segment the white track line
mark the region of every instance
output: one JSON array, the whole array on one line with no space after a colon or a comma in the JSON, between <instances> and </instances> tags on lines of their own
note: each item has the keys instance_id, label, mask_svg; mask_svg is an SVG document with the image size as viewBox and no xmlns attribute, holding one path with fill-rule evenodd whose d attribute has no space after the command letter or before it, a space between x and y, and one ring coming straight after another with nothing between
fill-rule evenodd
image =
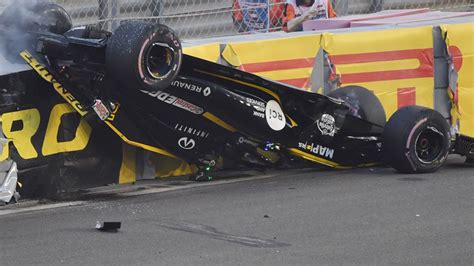
<instances>
[{"instance_id":1,"label":"white track line","mask_svg":"<svg viewBox=\"0 0 474 266\"><path fill-rule=\"evenodd\" d=\"M242 182L252 180L256 180L270 178L276 176L276 174L271 174L267 175L257 176L245 178L240 178L224 180L217 180L210 182L195 183L191 183L187 185L177 185L168 187L154 188L148 188L148 189L129 192L118 192L115 194L122 196L136 196L143 195L166 192L198 187L204 187L227 184ZM4 210L0 210L0 216L3 216L21 213L52 209L66 207L85 205L89 201L72 201L70 202L66 202L47 204L43 204L35 206L22 208Z\"/></svg>"},{"instance_id":2,"label":"white track line","mask_svg":"<svg viewBox=\"0 0 474 266\"><path fill-rule=\"evenodd\" d=\"M256 180L270 178L276 176L275 174L268 175L256 176L257 177L240 178L225 180L216 180L211 182L193 183L187 185L153 188L137 191L118 193L122 196L133 196L142 195L172 191L190 188L200 187L204 187L218 185L235 183L247 181L252 180Z\"/></svg>"},{"instance_id":3,"label":"white track line","mask_svg":"<svg viewBox=\"0 0 474 266\"><path fill-rule=\"evenodd\" d=\"M82 205L86 203L86 201L75 201L71 202L65 202L49 204L43 204L36 206L29 207L16 209L4 210L0 210L0 216L1 216L20 213L27 212L35 211L52 209L57 208L75 206Z\"/></svg>"}]
</instances>

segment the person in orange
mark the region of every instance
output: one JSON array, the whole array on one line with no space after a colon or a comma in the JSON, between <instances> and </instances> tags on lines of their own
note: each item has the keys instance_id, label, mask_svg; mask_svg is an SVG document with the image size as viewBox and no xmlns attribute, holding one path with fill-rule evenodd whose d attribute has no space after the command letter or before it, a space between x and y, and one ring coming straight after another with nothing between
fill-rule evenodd
<instances>
[{"instance_id":1,"label":"person in orange","mask_svg":"<svg viewBox=\"0 0 474 266\"><path fill-rule=\"evenodd\" d=\"M273 31L280 30L282 26L285 11L286 7L286 0L269 0L271 1L263 0L233 0L232 9L232 16L233 22L235 26L239 32L246 32L254 30L266 30L266 19L269 23L268 28L269 31ZM265 15L266 18L264 22L265 26L260 28L256 27L249 27L249 21L245 19L244 12L248 13L252 11L259 15ZM265 7L269 7L269 17L270 18L266 17L268 11L262 12L263 8L257 13L258 8L253 9L248 7L248 3L263 3ZM259 16L251 16L248 18L254 18Z\"/></svg>"},{"instance_id":2,"label":"person in orange","mask_svg":"<svg viewBox=\"0 0 474 266\"><path fill-rule=\"evenodd\" d=\"M287 0L286 15L283 20L283 30L289 32L298 31L302 31L302 26L303 22L308 20L315 19L328 19L337 16L330 0Z\"/></svg>"}]
</instances>

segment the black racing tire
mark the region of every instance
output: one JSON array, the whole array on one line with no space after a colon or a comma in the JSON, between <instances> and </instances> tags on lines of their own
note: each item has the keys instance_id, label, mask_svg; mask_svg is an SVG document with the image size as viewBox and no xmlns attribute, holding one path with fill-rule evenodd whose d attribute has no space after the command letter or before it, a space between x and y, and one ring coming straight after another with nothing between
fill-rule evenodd
<instances>
[{"instance_id":1,"label":"black racing tire","mask_svg":"<svg viewBox=\"0 0 474 266\"><path fill-rule=\"evenodd\" d=\"M419 106L408 106L400 109L391 116L384 129L382 136L382 154L384 162L392 167L400 173L429 173L437 171L445 162L450 149L450 126L444 117L437 111L427 108Z\"/></svg>"},{"instance_id":2,"label":"black racing tire","mask_svg":"<svg viewBox=\"0 0 474 266\"><path fill-rule=\"evenodd\" d=\"M346 105L350 108L350 114L375 124L383 127L386 123L386 117L384 109L379 99L372 92L365 88L360 86L345 86L337 89L329 93L328 96L337 99L344 100Z\"/></svg>"},{"instance_id":3,"label":"black racing tire","mask_svg":"<svg viewBox=\"0 0 474 266\"><path fill-rule=\"evenodd\" d=\"M125 22L118 27L108 41L106 52L106 66L109 75L113 77L118 81L127 89L157 91L168 87L175 78L179 71L182 60L182 48L179 39L171 29L165 25L141 22Z\"/></svg>"}]
</instances>

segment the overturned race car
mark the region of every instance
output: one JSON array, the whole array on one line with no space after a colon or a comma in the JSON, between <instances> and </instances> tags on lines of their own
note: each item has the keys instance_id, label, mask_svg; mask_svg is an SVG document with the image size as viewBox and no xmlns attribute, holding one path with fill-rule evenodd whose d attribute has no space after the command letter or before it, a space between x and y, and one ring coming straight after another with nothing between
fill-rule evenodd
<instances>
[{"instance_id":1,"label":"overturned race car","mask_svg":"<svg viewBox=\"0 0 474 266\"><path fill-rule=\"evenodd\" d=\"M299 158L336 168L351 168L385 163L403 173L424 173L436 171L442 166L450 152L469 155L470 151L455 149L456 136L447 120L435 110L419 106L410 106L399 109L387 122L384 109L375 95L363 87L353 86L339 88L326 96L306 91L256 76L252 74L183 54L180 41L173 31L165 25L134 21L124 22L112 33L95 26L72 27L71 19L62 7L49 3L40 3L27 7L36 15L21 23L15 20L20 9L14 6L8 7L0 17L0 23L8 26L6 32L2 32L2 45L12 52L8 59L13 61L22 59L44 79L90 124L105 123L126 143L167 156L180 158L199 167L199 171L191 178L195 180L211 180L210 173L220 158L238 161L266 167ZM22 39L18 43L18 31Z\"/></svg>"}]
</instances>

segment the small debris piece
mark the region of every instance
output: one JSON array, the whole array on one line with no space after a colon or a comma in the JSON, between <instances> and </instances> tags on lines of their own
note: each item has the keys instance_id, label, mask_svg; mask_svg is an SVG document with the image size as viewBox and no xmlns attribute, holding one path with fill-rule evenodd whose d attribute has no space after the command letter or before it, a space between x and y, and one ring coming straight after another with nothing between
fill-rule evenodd
<instances>
[{"instance_id":1,"label":"small debris piece","mask_svg":"<svg viewBox=\"0 0 474 266\"><path fill-rule=\"evenodd\" d=\"M264 215L264 218L271 218L267 215Z\"/></svg>"},{"instance_id":2,"label":"small debris piece","mask_svg":"<svg viewBox=\"0 0 474 266\"><path fill-rule=\"evenodd\" d=\"M96 229L100 231L109 232L117 232L121 227L121 222L103 222L97 221L96 225Z\"/></svg>"}]
</instances>

